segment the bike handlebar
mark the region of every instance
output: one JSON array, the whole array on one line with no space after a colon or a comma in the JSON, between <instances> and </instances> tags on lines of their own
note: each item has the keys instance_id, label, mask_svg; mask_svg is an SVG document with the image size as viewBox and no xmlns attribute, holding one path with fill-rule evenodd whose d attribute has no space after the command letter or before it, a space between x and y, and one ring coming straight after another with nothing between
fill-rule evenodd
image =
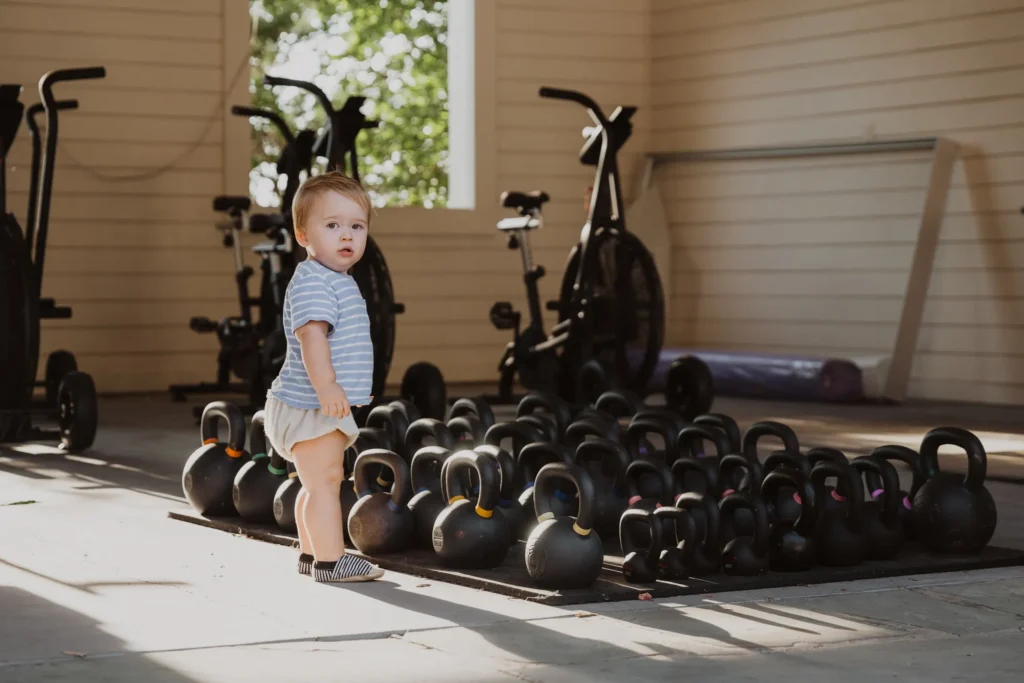
<instances>
[{"instance_id":1,"label":"bike handlebar","mask_svg":"<svg viewBox=\"0 0 1024 683\"><path fill-rule=\"evenodd\" d=\"M106 72L105 67L87 67L72 69L60 69L49 72L40 79L39 86L40 97L46 107L56 107L51 87L58 82L67 81L95 79L105 78Z\"/></svg>"},{"instance_id":2,"label":"bike handlebar","mask_svg":"<svg viewBox=\"0 0 1024 683\"><path fill-rule=\"evenodd\" d=\"M267 119L278 128L288 144L294 142L294 135L282 117L277 113L270 110L266 110L253 107L234 105L231 109L231 113L236 116L263 118Z\"/></svg>"},{"instance_id":3,"label":"bike handlebar","mask_svg":"<svg viewBox=\"0 0 1024 683\"><path fill-rule=\"evenodd\" d=\"M571 90L548 87L540 87L539 95L544 98L557 99L572 101L582 105L591 111L602 126L606 126L608 122L603 113L599 105L590 97L580 92Z\"/></svg>"},{"instance_id":4,"label":"bike handlebar","mask_svg":"<svg viewBox=\"0 0 1024 683\"><path fill-rule=\"evenodd\" d=\"M334 108L326 94L317 86L311 82L267 75L264 78L264 84L271 87L278 86L293 86L307 91L314 95L329 116L334 113Z\"/></svg>"},{"instance_id":5,"label":"bike handlebar","mask_svg":"<svg viewBox=\"0 0 1024 683\"><path fill-rule=\"evenodd\" d=\"M61 111L78 109L79 105L79 101L71 99L73 100L64 100L54 102L54 109ZM39 114L44 111L44 107L42 103L34 103L28 108L26 113L28 118L32 121Z\"/></svg>"}]
</instances>

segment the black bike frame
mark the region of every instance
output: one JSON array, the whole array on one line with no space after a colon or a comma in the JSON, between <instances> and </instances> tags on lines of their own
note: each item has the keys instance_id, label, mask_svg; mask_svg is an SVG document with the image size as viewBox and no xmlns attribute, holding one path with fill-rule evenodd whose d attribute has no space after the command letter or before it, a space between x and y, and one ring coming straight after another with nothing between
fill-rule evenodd
<instances>
[{"instance_id":1,"label":"black bike frame","mask_svg":"<svg viewBox=\"0 0 1024 683\"><path fill-rule=\"evenodd\" d=\"M272 87L277 86L290 86L299 88L313 94L327 115L327 126L314 146L316 153L327 158L329 170L339 168L348 173L355 181L360 181L357 159L356 142L358 134L361 130L372 129L379 126L379 121L366 119L360 110L366 98L361 96L349 96L341 109L335 109L330 100L320 87L310 82L267 75L264 80L265 85ZM346 170L346 154L350 159Z\"/></svg>"},{"instance_id":2,"label":"black bike frame","mask_svg":"<svg viewBox=\"0 0 1024 683\"><path fill-rule=\"evenodd\" d=\"M612 127L598 104L591 98L580 92L556 88L542 87L539 92L540 97L572 101L585 106L591 118L600 128L601 144L595 182L593 187L587 220L581 232L578 249L579 263L574 283L570 307L570 313L581 305L586 293L581 290L584 277L591 267L594 253L590 247L590 239L596 229L604 229L612 231L626 231L623 213L623 203L614 144Z\"/></svg>"}]
</instances>

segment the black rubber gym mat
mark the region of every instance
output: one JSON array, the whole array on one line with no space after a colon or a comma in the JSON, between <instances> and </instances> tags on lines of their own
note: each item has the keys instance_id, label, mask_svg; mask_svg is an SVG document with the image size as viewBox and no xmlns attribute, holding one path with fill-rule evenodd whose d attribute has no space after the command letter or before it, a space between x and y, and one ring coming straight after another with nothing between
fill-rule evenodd
<instances>
[{"instance_id":1,"label":"black rubber gym mat","mask_svg":"<svg viewBox=\"0 0 1024 683\"><path fill-rule=\"evenodd\" d=\"M559 591L550 591L536 587L527 572L524 560L524 542L511 547L503 564L495 569L458 571L442 568L432 551L416 550L395 554L368 557L384 569L456 584L549 605L566 605L639 599L639 594L648 593L654 598L807 585L905 575L949 572L1024 565L1024 551L988 546L979 555L961 556L930 554L914 544L905 545L896 560L869 562L849 568L831 568L817 567L807 572L786 573L774 572L758 577L735 577L722 574L679 581L659 581L653 584L629 584L623 578L621 572L622 555L606 554L604 566L598 579L590 588ZM170 518L249 537L261 541L297 547L297 536L281 531L277 526L246 523L239 518L207 518L190 511L170 511ZM618 550L606 544L606 552Z\"/></svg>"}]
</instances>

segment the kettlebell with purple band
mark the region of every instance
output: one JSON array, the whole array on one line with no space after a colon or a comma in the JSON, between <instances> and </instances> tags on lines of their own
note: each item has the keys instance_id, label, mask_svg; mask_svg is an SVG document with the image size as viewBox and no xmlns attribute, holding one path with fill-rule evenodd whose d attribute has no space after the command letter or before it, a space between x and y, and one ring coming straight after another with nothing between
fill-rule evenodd
<instances>
[{"instance_id":1,"label":"kettlebell with purple band","mask_svg":"<svg viewBox=\"0 0 1024 683\"><path fill-rule=\"evenodd\" d=\"M620 519L618 533L622 553L624 557L622 567L623 576L629 583L655 583L659 575L659 562L663 547L663 535L662 524L652 511L635 508L624 511ZM643 527L641 533L637 527Z\"/></svg>"},{"instance_id":2,"label":"kettlebell with purple band","mask_svg":"<svg viewBox=\"0 0 1024 683\"><path fill-rule=\"evenodd\" d=\"M909 541L916 540L918 536L913 523L912 500L923 483L924 479L920 468L920 458L917 452L910 448L898 445L883 445L871 451L870 456L887 462L898 461L907 465L910 470L912 479L909 491L900 489L900 501L898 512L903 528L905 540ZM883 483L878 477L868 472L865 476L872 497L882 494Z\"/></svg>"},{"instance_id":3,"label":"kettlebell with purple band","mask_svg":"<svg viewBox=\"0 0 1024 683\"><path fill-rule=\"evenodd\" d=\"M871 499L866 499L864 505L864 532L868 540L868 560L884 560L892 558L900 551L904 538L903 529L899 517L900 498L899 479L895 469L889 462L869 456L862 456L852 460L851 465L865 480L869 474L882 481L882 493L877 497L872 493Z\"/></svg>"},{"instance_id":4,"label":"kettlebell with purple band","mask_svg":"<svg viewBox=\"0 0 1024 683\"><path fill-rule=\"evenodd\" d=\"M795 522L801 514L802 508L802 499L798 490L784 484L777 489L774 499L770 501L764 498L771 506L774 511L775 519L791 522ZM809 475L811 466L802 453L785 450L779 450L771 453L764 461L763 470L766 476L775 470L783 467L800 471L805 475Z\"/></svg>"},{"instance_id":5,"label":"kettlebell with purple band","mask_svg":"<svg viewBox=\"0 0 1024 683\"><path fill-rule=\"evenodd\" d=\"M370 449L360 454L356 459L353 476L355 489L359 497L352 509L347 524L350 538L358 550L367 554L400 552L410 546L413 539L413 522L412 515L407 506L412 495L408 463L396 452L379 449ZM373 492L370 486L370 474L373 465L380 465L390 470L394 481L391 493Z\"/></svg>"}]
</instances>

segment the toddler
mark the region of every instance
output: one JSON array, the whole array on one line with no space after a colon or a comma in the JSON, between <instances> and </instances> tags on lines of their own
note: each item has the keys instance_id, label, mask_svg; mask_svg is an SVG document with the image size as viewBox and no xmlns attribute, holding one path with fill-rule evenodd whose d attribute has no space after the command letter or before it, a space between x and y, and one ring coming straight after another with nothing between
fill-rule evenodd
<instances>
[{"instance_id":1,"label":"toddler","mask_svg":"<svg viewBox=\"0 0 1024 683\"><path fill-rule=\"evenodd\" d=\"M287 288L282 311L288 351L282 368L267 394L265 427L268 439L281 456L294 463L303 488L296 500L295 516L300 540L299 573L312 574L317 583L369 581L382 577L384 571L366 560L345 553L340 502L340 486L344 476L344 453L356 439L358 429L350 408L371 403L373 352L366 304L354 278L347 272L363 257L369 225L371 200L358 182L336 171L307 178L295 196L292 211L297 243L307 250L308 258L298 264Z\"/></svg>"}]
</instances>

